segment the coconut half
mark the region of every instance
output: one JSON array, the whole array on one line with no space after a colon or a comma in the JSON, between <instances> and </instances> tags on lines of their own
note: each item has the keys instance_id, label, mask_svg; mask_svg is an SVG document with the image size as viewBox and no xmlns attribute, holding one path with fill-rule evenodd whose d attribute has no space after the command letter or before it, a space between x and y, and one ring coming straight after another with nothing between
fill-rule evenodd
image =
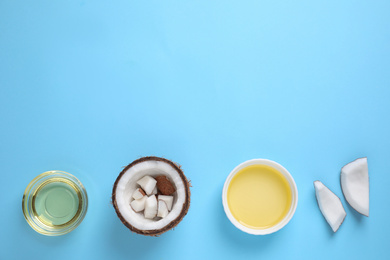
<instances>
[{"instance_id":1,"label":"coconut half","mask_svg":"<svg viewBox=\"0 0 390 260\"><path fill-rule=\"evenodd\" d=\"M190 184L180 167L173 162L164 158L156 157L143 157L134 161L123 169L115 181L112 194L112 203L117 214L122 223L132 231L139 234L151 236L157 236L177 226L187 213L190 205ZM142 212L137 213L130 205L133 199L132 196L135 190L139 188L138 181L146 176L156 177L162 175L166 176L175 187L175 192L171 195L173 196L172 209L164 218L157 218L147 219Z\"/></svg>"},{"instance_id":2,"label":"coconut half","mask_svg":"<svg viewBox=\"0 0 390 260\"><path fill-rule=\"evenodd\" d=\"M353 208L362 215L369 216L369 179L367 159L366 157L355 160L342 167L340 177L342 191L346 200L351 206Z\"/></svg>"}]
</instances>

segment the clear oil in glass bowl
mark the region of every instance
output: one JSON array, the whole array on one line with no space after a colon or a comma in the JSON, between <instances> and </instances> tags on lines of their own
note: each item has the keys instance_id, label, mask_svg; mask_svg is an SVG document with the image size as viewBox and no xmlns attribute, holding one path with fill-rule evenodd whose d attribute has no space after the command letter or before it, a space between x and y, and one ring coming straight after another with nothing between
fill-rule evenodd
<instances>
[{"instance_id":1,"label":"clear oil in glass bowl","mask_svg":"<svg viewBox=\"0 0 390 260\"><path fill-rule=\"evenodd\" d=\"M88 204L88 199L85 189L79 180L71 174L60 171L49 171L37 176L28 186L23 197L23 212L27 221L33 229L42 234L52 236L65 234L76 228L81 222L85 216Z\"/></svg>"}]
</instances>

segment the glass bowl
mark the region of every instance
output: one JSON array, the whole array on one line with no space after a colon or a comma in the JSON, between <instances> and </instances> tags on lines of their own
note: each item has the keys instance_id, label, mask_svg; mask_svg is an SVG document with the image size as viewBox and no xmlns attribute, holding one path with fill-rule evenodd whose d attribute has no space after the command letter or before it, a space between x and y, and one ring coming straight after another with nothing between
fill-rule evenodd
<instances>
[{"instance_id":1,"label":"glass bowl","mask_svg":"<svg viewBox=\"0 0 390 260\"><path fill-rule=\"evenodd\" d=\"M28 185L23 195L22 206L24 216L29 225L36 231L44 235L55 236L66 234L75 229L82 221L86 214L88 206L88 199L86 191L81 182L74 175L62 171L55 170L42 173L33 179Z\"/></svg>"}]
</instances>

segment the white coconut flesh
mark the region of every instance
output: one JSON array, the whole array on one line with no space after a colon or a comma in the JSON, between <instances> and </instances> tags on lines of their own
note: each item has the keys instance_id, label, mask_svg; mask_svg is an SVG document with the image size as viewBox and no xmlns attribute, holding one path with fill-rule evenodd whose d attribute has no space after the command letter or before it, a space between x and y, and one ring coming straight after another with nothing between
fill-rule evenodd
<instances>
[{"instance_id":1,"label":"white coconut flesh","mask_svg":"<svg viewBox=\"0 0 390 260\"><path fill-rule=\"evenodd\" d=\"M153 178L150 176L147 175L141 178L141 179L137 181L137 185L138 183L146 193L147 195L151 195L154 190L155 190L157 181Z\"/></svg>"},{"instance_id":2,"label":"white coconut flesh","mask_svg":"<svg viewBox=\"0 0 390 260\"><path fill-rule=\"evenodd\" d=\"M158 200L158 211L157 216L163 218L167 216L169 212L168 209L168 207L165 201L163 200Z\"/></svg>"},{"instance_id":3,"label":"white coconut flesh","mask_svg":"<svg viewBox=\"0 0 390 260\"><path fill-rule=\"evenodd\" d=\"M173 210L172 209L173 200L173 196L159 195L158 196L158 200L161 200L165 202L169 211Z\"/></svg>"},{"instance_id":4,"label":"white coconut flesh","mask_svg":"<svg viewBox=\"0 0 390 260\"><path fill-rule=\"evenodd\" d=\"M367 158L360 158L344 166L341 170L341 185L344 196L347 201L355 210L364 215L368 217L369 215L369 180Z\"/></svg>"},{"instance_id":5,"label":"white coconut flesh","mask_svg":"<svg viewBox=\"0 0 390 260\"><path fill-rule=\"evenodd\" d=\"M152 219L156 217L157 215L158 206L158 202L156 198L156 196L152 195L146 199L145 204L144 213L144 217L148 219Z\"/></svg>"},{"instance_id":6,"label":"white coconut flesh","mask_svg":"<svg viewBox=\"0 0 390 260\"><path fill-rule=\"evenodd\" d=\"M145 195L144 191L143 193L142 190L139 188L135 190L132 196L132 197L136 200L142 199Z\"/></svg>"},{"instance_id":7,"label":"white coconut flesh","mask_svg":"<svg viewBox=\"0 0 390 260\"><path fill-rule=\"evenodd\" d=\"M328 223L334 232L338 230L340 226L343 222L346 216L346 213L340 199L329 189L320 181L315 181L314 184L316 195L317 201L321 212Z\"/></svg>"},{"instance_id":8,"label":"white coconut flesh","mask_svg":"<svg viewBox=\"0 0 390 260\"><path fill-rule=\"evenodd\" d=\"M139 212L144 210L145 208L145 203L148 197L146 195L144 196L140 199L134 199L130 204L132 208L135 212Z\"/></svg>"},{"instance_id":9,"label":"white coconut flesh","mask_svg":"<svg viewBox=\"0 0 390 260\"><path fill-rule=\"evenodd\" d=\"M186 197L186 187L178 172L169 164L161 161L153 161L149 160L136 164L128 169L121 177L117 184L115 192L115 196L117 207L125 221L134 227L140 230L157 230L164 227L176 219L180 214L187 198ZM131 208L130 204L133 200L132 196L134 192L139 186L136 182L145 176L157 177L155 176L165 175L172 183L175 187L176 191L171 195L173 196L172 209L164 218L159 218L147 219L142 212L137 213Z\"/></svg>"}]
</instances>

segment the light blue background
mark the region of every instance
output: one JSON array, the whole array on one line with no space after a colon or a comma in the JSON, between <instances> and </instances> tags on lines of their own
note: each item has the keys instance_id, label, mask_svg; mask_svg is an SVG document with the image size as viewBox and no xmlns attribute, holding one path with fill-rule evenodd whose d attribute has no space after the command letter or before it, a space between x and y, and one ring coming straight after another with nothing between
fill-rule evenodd
<instances>
[{"instance_id":1,"label":"light blue background","mask_svg":"<svg viewBox=\"0 0 390 260\"><path fill-rule=\"evenodd\" d=\"M24 1L0 0L0 169L2 180L0 227L0 259L315 259L388 259L390 255L389 239L390 199L390 121L390 1L86 1ZM145 237L132 233L119 221L110 202L112 186L122 167L141 156L148 155L163 156L180 163L193 185L191 206L188 214L176 229L157 238ZM266 158L279 162L291 172L298 186L299 201L296 213L290 223L278 233L265 236L252 236L237 230L226 218L221 202L221 193L225 178L237 164L252 158ZM86 218L76 230L64 237L48 237L38 234L29 227L22 214L21 201L25 187L38 174L51 169L63 170L74 174L85 184L91 202ZM339 170L345 164L361 156L368 156L370 176L370 218L362 217L347 205L339 186ZM347 213L346 221L334 235L317 207L312 182L318 179L322 181L341 198Z\"/></svg>"}]
</instances>

